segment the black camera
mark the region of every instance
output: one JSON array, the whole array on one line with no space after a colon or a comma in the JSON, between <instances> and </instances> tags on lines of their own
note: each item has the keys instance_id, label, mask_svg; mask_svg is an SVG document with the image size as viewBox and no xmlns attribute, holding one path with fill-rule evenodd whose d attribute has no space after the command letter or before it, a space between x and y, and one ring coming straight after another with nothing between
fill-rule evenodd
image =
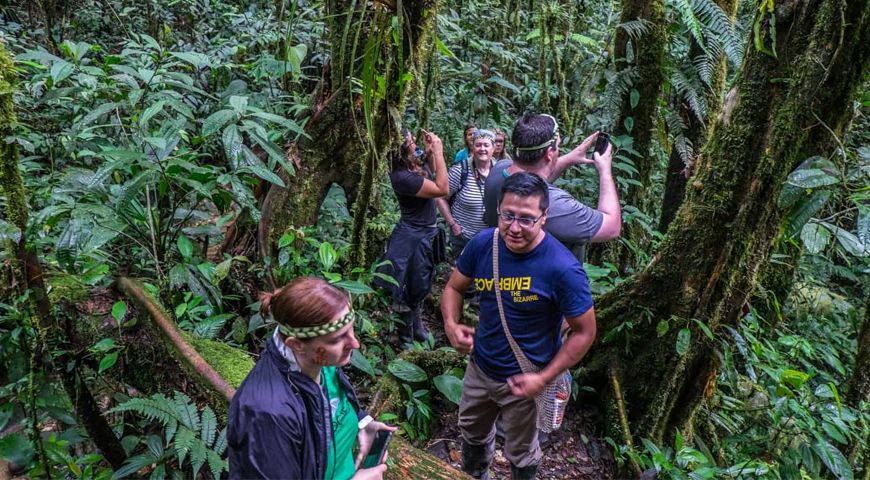
<instances>
[{"instance_id":1,"label":"black camera","mask_svg":"<svg viewBox=\"0 0 870 480\"><path fill-rule=\"evenodd\" d=\"M600 154L598 155L604 154L608 146L610 135L604 132L600 132L596 140L594 152Z\"/></svg>"},{"instance_id":2,"label":"black camera","mask_svg":"<svg viewBox=\"0 0 870 480\"><path fill-rule=\"evenodd\" d=\"M427 161L427 157L425 152L422 148L418 147L417 147L414 152L414 157L417 162L421 165L425 165Z\"/></svg>"}]
</instances>

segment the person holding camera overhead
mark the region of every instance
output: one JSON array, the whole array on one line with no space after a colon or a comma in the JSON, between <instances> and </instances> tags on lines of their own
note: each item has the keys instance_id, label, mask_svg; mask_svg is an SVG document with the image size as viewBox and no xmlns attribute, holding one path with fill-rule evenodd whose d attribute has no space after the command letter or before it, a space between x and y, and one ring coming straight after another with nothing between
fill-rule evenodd
<instances>
[{"instance_id":1,"label":"person holding camera overhead","mask_svg":"<svg viewBox=\"0 0 870 480\"><path fill-rule=\"evenodd\" d=\"M432 132L424 132L425 150L418 147L416 137L404 126L400 132L404 141L401 145L388 154L391 167L390 180L400 208L400 219L390 237L384 259L390 262L379 271L393 277L399 285L394 285L378 279L377 284L390 292L394 301L393 308L399 313L403 323L398 329L400 345L404 346L413 342L427 340L429 333L422 321L421 312L422 302L429 293L436 265L444 260L444 241L436 222L435 198L448 195L448 180L441 139Z\"/></svg>"},{"instance_id":2,"label":"person holding camera overhead","mask_svg":"<svg viewBox=\"0 0 870 480\"><path fill-rule=\"evenodd\" d=\"M498 221L498 196L505 179L511 175L520 172L536 173L548 182L550 208L546 230L571 250L580 261L584 261L586 244L590 242L605 242L619 237L621 230L621 209L612 170L612 147L606 134L595 132L568 153L560 156L561 137L558 122L549 114L528 113L517 120L512 133L512 144L515 150L512 160L501 160L494 165L484 187L485 222L487 226L496 226ZM599 175L599 188L597 208L593 209L576 200L571 194L551 184L570 166L593 164ZM587 152L595 144L595 149L591 159L587 158Z\"/></svg>"},{"instance_id":3,"label":"person holding camera overhead","mask_svg":"<svg viewBox=\"0 0 870 480\"><path fill-rule=\"evenodd\" d=\"M262 479L294 478L339 480L381 480L387 468L380 448L395 428L373 420L360 406L356 394L341 368L350 362L352 352L360 346L354 334L355 316L346 293L321 278L303 277L292 280L282 289L261 295L261 310L264 316L271 314L278 325L255 366L238 389L230 404L227 436L230 479ZM358 446L357 456L352 455L355 442ZM359 468L365 458L367 468ZM373 459L366 458L371 452Z\"/></svg>"}]
</instances>

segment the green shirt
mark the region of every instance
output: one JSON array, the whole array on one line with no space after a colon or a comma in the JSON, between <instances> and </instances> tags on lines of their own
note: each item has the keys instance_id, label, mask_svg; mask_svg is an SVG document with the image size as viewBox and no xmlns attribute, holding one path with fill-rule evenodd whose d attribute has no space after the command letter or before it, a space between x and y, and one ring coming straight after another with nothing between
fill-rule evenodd
<instances>
[{"instance_id":1,"label":"green shirt","mask_svg":"<svg viewBox=\"0 0 870 480\"><path fill-rule=\"evenodd\" d=\"M325 479L330 480L348 480L355 474L354 456L352 451L358 434L358 415L348 398L338 379L336 367L323 367L321 374L321 382L329 401L332 421L332 428L327 457Z\"/></svg>"}]
</instances>

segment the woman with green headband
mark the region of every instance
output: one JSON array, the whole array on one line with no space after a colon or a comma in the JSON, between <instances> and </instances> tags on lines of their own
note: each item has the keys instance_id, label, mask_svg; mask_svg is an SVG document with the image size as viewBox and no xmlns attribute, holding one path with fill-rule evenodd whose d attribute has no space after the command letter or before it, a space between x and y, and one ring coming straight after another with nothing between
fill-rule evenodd
<instances>
[{"instance_id":1,"label":"woman with green headband","mask_svg":"<svg viewBox=\"0 0 870 480\"><path fill-rule=\"evenodd\" d=\"M354 331L354 317L347 294L320 278L303 277L292 281L280 290L261 295L261 310L264 316L271 315L278 324L258 362L237 391L230 405L227 436L230 478L290 478L352 480L381 480L387 464L357 470L379 430L396 430L372 419L360 406L356 394L341 368L350 362L352 352L359 347ZM352 450L355 444L358 448L355 457Z\"/></svg>"}]
</instances>

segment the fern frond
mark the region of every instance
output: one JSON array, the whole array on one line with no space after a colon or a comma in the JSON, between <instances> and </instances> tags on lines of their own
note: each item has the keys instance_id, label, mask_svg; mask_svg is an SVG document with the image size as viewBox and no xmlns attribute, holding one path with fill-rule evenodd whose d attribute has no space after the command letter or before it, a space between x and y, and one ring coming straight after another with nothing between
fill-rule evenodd
<instances>
[{"instance_id":1,"label":"fern frond","mask_svg":"<svg viewBox=\"0 0 870 480\"><path fill-rule=\"evenodd\" d=\"M621 108L622 103L633 85L633 81L636 75L636 68L630 67L617 72L608 72L607 77L608 83L603 94L601 101L601 105L603 117L609 119L610 124L613 124Z\"/></svg>"},{"instance_id":2,"label":"fern frond","mask_svg":"<svg viewBox=\"0 0 870 480\"><path fill-rule=\"evenodd\" d=\"M219 454L213 450L208 450L206 453L207 462L212 474L215 479L221 478L221 473L223 472L228 471L228 461L223 459L220 454Z\"/></svg>"},{"instance_id":3,"label":"fern frond","mask_svg":"<svg viewBox=\"0 0 870 480\"><path fill-rule=\"evenodd\" d=\"M681 134L674 139L673 144L679 155L683 163L687 167L693 163L694 157L694 152L691 140Z\"/></svg>"},{"instance_id":4,"label":"fern frond","mask_svg":"<svg viewBox=\"0 0 870 480\"><path fill-rule=\"evenodd\" d=\"M217 422L215 414L210 407L206 406L202 411L201 420L200 438L204 441L207 446L212 447L217 429Z\"/></svg>"},{"instance_id":5,"label":"fern frond","mask_svg":"<svg viewBox=\"0 0 870 480\"><path fill-rule=\"evenodd\" d=\"M173 420L170 424L166 425L164 435L165 439L165 443L168 444L172 441L179 427L178 421L173 419Z\"/></svg>"},{"instance_id":6,"label":"fern frond","mask_svg":"<svg viewBox=\"0 0 870 480\"><path fill-rule=\"evenodd\" d=\"M172 403L175 407L178 414L178 419L184 426L193 431L199 430L200 426L200 421L199 414L196 407L188 396L176 390Z\"/></svg>"},{"instance_id":7,"label":"fern frond","mask_svg":"<svg viewBox=\"0 0 870 480\"><path fill-rule=\"evenodd\" d=\"M220 455L224 455L223 454L227 446L227 429L223 428L220 432L213 446L213 450Z\"/></svg>"},{"instance_id":8,"label":"fern frond","mask_svg":"<svg viewBox=\"0 0 870 480\"><path fill-rule=\"evenodd\" d=\"M707 113L707 101L703 89L698 78L693 75L694 72L689 69L680 68L676 68L671 70L670 80L680 98L688 104L690 109L698 121L703 124Z\"/></svg>"},{"instance_id":9,"label":"fern frond","mask_svg":"<svg viewBox=\"0 0 870 480\"><path fill-rule=\"evenodd\" d=\"M650 22L645 19L638 19L618 24L616 28L623 28L632 40L636 40L640 38L648 32L650 27Z\"/></svg>"},{"instance_id":10,"label":"fern frond","mask_svg":"<svg viewBox=\"0 0 870 480\"><path fill-rule=\"evenodd\" d=\"M699 46L706 51L706 47L704 41L703 28L701 23L695 14L694 6L694 2L690 0L673 0L673 5L679 14L684 25L692 34Z\"/></svg>"},{"instance_id":11,"label":"fern frond","mask_svg":"<svg viewBox=\"0 0 870 480\"><path fill-rule=\"evenodd\" d=\"M743 43L738 35L733 21L714 0L691 0L692 7L694 14L701 22L708 29L720 40L724 50L733 64L739 65L742 61L743 55Z\"/></svg>"},{"instance_id":12,"label":"fern frond","mask_svg":"<svg viewBox=\"0 0 870 480\"><path fill-rule=\"evenodd\" d=\"M668 132L673 135L682 135L687 128L687 127L683 119L677 111L670 111L665 117L666 124L668 129Z\"/></svg>"},{"instance_id":13,"label":"fern frond","mask_svg":"<svg viewBox=\"0 0 870 480\"><path fill-rule=\"evenodd\" d=\"M705 85L709 87L716 69L716 63L707 56L705 55L699 55L692 60L693 67L697 73L699 78Z\"/></svg>"},{"instance_id":14,"label":"fern frond","mask_svg":"<svg viewBox=\"0 0 870 480\"><path fill-rule=\"evenodd\" d=\"M202 441L198 440L193 445L190 454L193 471L193 478L197 478L199 471L206 461L208 449Z\"/></svg>"},{"instance_id":15,"label":"fern frond","mask_svg":"<svg viewBox=\"0 0 870 480\"><path fill-rule=\"evenodd\" d=\"M156 394L149 398L133 398L125 402L110 410L108 413L134 412L151 420L157 420L165 427L169 426L172 422L179 420L176 410L170 400L161 394Z\"/></svg>"},{"instance_id":16,"label":"fern frond","mask_svg":"<svg viewBox=\"0 0 870 480\"><path fill-rule=\"evenodd\" d=\"M177 435L175 437L174 450L178 459L179 465L183 464L185 459L194 447L194 446L197 441L195 433L187 428L183 426L178 429Z\"/></svg>"}]
</instances>

